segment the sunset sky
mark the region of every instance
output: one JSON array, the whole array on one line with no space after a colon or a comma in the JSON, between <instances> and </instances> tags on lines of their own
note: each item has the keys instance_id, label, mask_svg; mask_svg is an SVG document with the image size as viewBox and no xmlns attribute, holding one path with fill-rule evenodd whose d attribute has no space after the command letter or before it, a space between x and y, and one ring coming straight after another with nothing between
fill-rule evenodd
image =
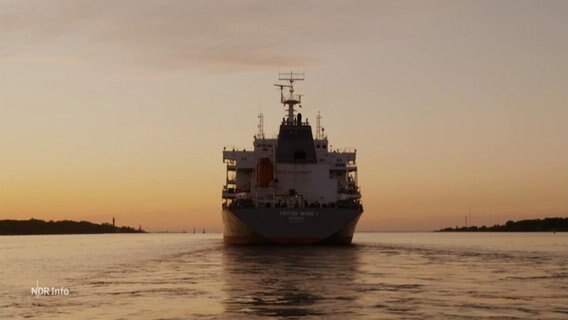
<instances>
[{"instance_id":1,"label":"sunset sky","mask_svg":"<svg viewBox=\"0 0 568 320\"><path fill-rule=\"evenodd\" d=\"M510 219L568 216L568 1L110 1L0 1L0 219L65 219L107 222L115 216L119 225L141 226L151 231L203 228L221 231L221 191L226 173L221 154L224 145L251 149L259 112L264 112L266 133L275 134L284 112L275 83L279 71L305 71L306 79L296 90L305 94L302 113L315 123L317 111L322 112L322 121L333 147L356 147L365 211L358 230L432 230L462 224L471 205L474 225L503 223Z\"/></svg>"}]
</instances>

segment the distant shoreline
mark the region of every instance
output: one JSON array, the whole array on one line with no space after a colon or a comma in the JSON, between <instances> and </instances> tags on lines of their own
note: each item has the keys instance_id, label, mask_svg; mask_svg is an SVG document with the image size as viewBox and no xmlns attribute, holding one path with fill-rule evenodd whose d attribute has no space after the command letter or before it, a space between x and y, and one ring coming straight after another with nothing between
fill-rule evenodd
<instances>
[{"instance_id":1,"label":"distant shoreline","mask_svg":"<svg viewBox=\"0 0 568 320\"><path fill-rule=\"evenodd\" d=\"M69 220L55 221L51 220L47 221L36 219L31 219L29 220L0 220L0 235L51 235L74 234L96 234L119 233L147 233L140 227L137 229L126 226L119 227L109 223L96 224L88 221L73 221Z\"/></svg>"},{"instance_id":2,"label":"distant shoreline","mask_svg":"<svg viewBox=\"0 0 568 320\"><path fill-rule=\"evenodd\" d=\"M442 232L568 232L568 218L563 218L555 217L553 218L535 219L531 219L515 221L508 221L503 225L495 225L490 227L484 226L479 227L477 226L465 226L452 228L448 227L437 231Z\"/></svg>"}]
</instances>

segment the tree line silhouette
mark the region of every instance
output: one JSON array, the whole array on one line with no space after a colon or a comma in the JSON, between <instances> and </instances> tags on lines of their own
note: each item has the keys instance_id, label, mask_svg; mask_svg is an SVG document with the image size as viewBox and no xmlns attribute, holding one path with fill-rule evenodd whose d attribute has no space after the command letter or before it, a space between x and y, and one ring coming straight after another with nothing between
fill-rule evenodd
<instances>
[{"instance_id":1,"label":"tree line silhouette","mask_svg":"<svg viewBox=\"0 0 568 320\"><path fill-rule=\"evenodd\" d=\"M56 234L89 234L112 233L144 233L145 231L140 228L136 229L128 226L116 227L109 223L96 224L86 221L70 221L72 220L55 221L51 220L47 221L36 219L32 219L28 220L0 220L0 235L33 235Z\"/></svg>"},{"instance_id":2,"label":"tree line silhouette","mask_svg":"<svg viewBox=\"0 0 568 320\"><path fill-rule=\"evenodd\" d=\"M489 227L485 226L477 227L479 226L459 227L452 228L450 227L438 230L442 232L516 232L568 232L568 218L564 218L554 217L556 218L533 219L514 221L509 220L503 225L496 225Z\"/></svg>"}]
</instances>

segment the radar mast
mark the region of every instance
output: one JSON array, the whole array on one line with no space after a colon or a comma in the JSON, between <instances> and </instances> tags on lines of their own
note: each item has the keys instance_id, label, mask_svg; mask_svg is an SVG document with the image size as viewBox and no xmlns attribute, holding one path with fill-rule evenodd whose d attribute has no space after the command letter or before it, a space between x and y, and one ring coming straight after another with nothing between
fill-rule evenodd
<instances>
[{"instance_id":1,"label":"radar mast","mask_svg":"<svg viewBox=\"0 0 568 320\"><path fill-rule=\"evenodd\" d=\"M280 88L281 96L281 103L289 109L287 109L288 115L286 121L286 123L290 125L294 123L294 114L295 110L294 106L298 104L300 108L301 99L303 95L299 94L294 94L294 81L302 81L306 78L304 73L296 73L292 72L286 73L279 73L279 81L286 81L290 84L276 84L274 85ZM288 92L286 95L283 88L288 88Z\"/></svg>"}]
</instances>

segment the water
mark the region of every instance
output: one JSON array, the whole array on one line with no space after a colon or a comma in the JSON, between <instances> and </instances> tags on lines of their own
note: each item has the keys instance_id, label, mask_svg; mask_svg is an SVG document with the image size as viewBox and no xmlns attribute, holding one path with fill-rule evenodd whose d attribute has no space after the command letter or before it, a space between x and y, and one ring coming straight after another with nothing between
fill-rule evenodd
<instances>
[{"instance_id":1,"label":"water","mask_svg":"<svg viewBox=\"0 0 568 320\"><path fill-rule=\"evenodd\" d=\"M440 318L471 319L568 319L568 234L427 233L357 233L354 246L344 247L233 247L223 245L220 234L133 234L0 237L0 263L1 269L0 318L129 319L258 319L270 316L293 319L436 319ZM69 288L69 295L33 297L31 290L38 282L42 286Z\"/></svg>"}]
</instances>

